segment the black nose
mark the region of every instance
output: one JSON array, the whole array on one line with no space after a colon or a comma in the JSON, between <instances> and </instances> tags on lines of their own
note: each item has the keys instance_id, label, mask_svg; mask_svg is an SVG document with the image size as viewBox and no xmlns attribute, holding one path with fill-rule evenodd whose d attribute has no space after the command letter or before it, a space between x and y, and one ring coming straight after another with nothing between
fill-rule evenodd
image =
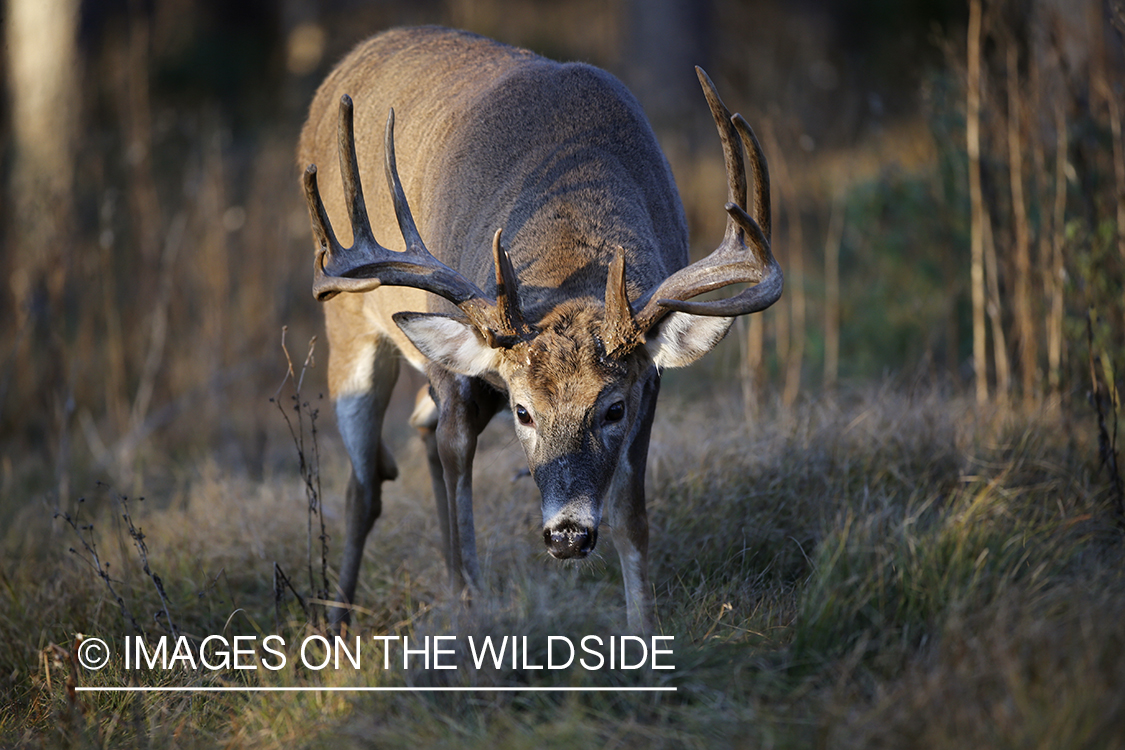
<instances>
[{"instance_id":1,"label":"black nose","mask_svg":"<svg viewBox=\"0 0 1125 750\"><path fill-rule=\"evenodd\" d=\"M594 548L597 541L597 530L583 527L573 523L565 522L557 527L545 529L543 533L545 544L550 554L558 559L585 558Z\"/></svg>"}]
</instances>

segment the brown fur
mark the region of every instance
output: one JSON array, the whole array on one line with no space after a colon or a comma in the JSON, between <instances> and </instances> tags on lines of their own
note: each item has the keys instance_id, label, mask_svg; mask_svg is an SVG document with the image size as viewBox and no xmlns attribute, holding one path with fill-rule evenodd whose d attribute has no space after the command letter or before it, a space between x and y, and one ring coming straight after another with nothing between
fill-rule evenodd
<instances>
[{"instance_id":1,"label":"brown fur","mask_svg":"<svg viewBox=\"0 0 1125 750\"><path fill-rule=\"evenodd\" d=\"M346 93L354 103L354 146L371 226L377 241L394 252L404 249L389 188L381 179L383 122L395 108L395 150L406 201L428 252L487 294L497 295L491 240L501 228L526 329L502 343L444 300L415 288L344 284L342 272L328 278L325 308L330 344L329 385L354 472L348 493L348 533L338 601L352 602L366 535L380 512L379 485L396 472L380 436L386 400L397 376L397 351L430 378L429 395L421 397L413 420L425 440L451 580L459 587L479 579L472 505L472 466L478 434L506 403L516 416L515 428L542 496L545 542L556 557L581 557L593 549L604 510L613 529L624 576L630 629L650 632L654 625L653 599L647 576L648 530L644 498L644 471L661 367L690 364L724 335L732 320L676 312L638 328L629 306L687 264L687 226L670 170L636 100L615 77L585 64L562 64L464 32L422 27L389 31L360 44L323 82L314 100L297 149L301 166L315 162L327 217L344 247L352 243L337 152L337 104ZM316 192L308 188L314 217ZM723 142L732 143L728 121ZM333 617L347 619L343 605Z\"/></svg>"}]
</instances>

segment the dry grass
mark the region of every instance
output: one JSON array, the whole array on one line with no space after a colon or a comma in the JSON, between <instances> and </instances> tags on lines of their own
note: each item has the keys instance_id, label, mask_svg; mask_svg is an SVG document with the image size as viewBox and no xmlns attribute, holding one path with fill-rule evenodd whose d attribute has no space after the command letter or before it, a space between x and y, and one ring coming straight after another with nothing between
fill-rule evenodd
<instances>
[{"instance_id":1,"label":"dry grass","mask_svg":"<svg viewBox=\"0 0 1125 750\"><path fill-rule=\"evenodd\" d=\"M666 385L649 462L651 558L660 630L675 637L675 673L538 673L508 668L403 674L366 663L359 671L145 674L148 684L389 685L446 681L452 685L673 684L675 695L147 695L142 698L68 693L68 684L121 685L136 679L115 662L100 672L71 675L68 659L77 632L105 637L115 649L134 632L302 637L314 631L320 557L304 479L270 395L277 380L276 332L287 323L297 341L322 328L308 292L309 229L291 154L305 106L321 73L285 74L280 52L247 78L253 97L201 79L199 94L168 90L149 74L171 62L159 52L192 23L179 4L156 3L152 21L91 46L86 64L88 124L78 145L67 281L41 309L4 296L0 308L23 321L0 334L0 747L552 746L661 747L1125 747L1123 539L1099 456L1093 415L1075 394L1087 389L1086 312L1101 314L1089 344L1109 385L1122 350L1119 158L1113 111L1082 82L1049 84L1059 63L1042 59L1043 92L1026 83L1026 107L1062 118L1025 134L1032 229L1067 256L1062 360L1018 394L1033 400L1047 390L1071 405L1029 413L974 408L957 395L899 385L779 407L759 404L751 425L739 400L712 390L741 369L738 339ZM883 117L867 82L842 80L832 91L809 85L814 67L844 73L857 58L825 40L826 27L804 7L718 2L712 70L728 102L779 143L768 156L794 184L774 197L776 252L807 301L804 331L790 293L764 316L763 401L803 335L805 386L825 353L819 253L833 195L846 189L841 242L841 383L916 368L964 382L969 346L966 211L961 30L950 39L945 67L926 76L921 110ZM620 572L608 533L593 560L565 567L547 557L539 540L537 493L504 419L489 428L477 461L476 514L486 590L467 608L447 591L424 458L396 403L390 429L403 476L385 489L384 514L370 538L353 622L363 635L548 635L613 634L624 626ZM458 23L551 53L609 64L628 51L621 3L528 13L490 2L350 5L320 15L329 39L322 68L368 31L401 22ZM723 230L725 183L718 145L697 91L688 106L702 121L662 135L686 204L697 255L710 249ZM1008 176L1005 60L992 55L985 141L1002 278L1015 278ZM318 435L331 565L339 559L346 460L333 429ZM16 213L0 215L11 251L0 260L6 278L24 270ZM129 522L145 536L146 573ZM220 36L196 39L200 50L225 47ZM53 207L29 225L49 226L60 210ZM1120 82L1119 55L1105 74Z\"/></svg>"},{"instance_id":2,"label":"dry grass","mask_svg":"<svg viewBox=\"0 0 1125 750\"><path fill-rule=\"evenodd\" d=\"M617 747L706 747L734 742L766 747L1121 747L1125 739L1122 543L1097 466L1090 419L1078 422L1064 413L978 413L957 398L888 388L837 401L823 400L746 425L722 397L699 403L666 399L655 429L650 464L653 575L662 633L675 636L675 672L535 672L503 666L442 672L383 670L379 659L364 659L362 669L225 674L141 673L141 684L386 685L676 685L677 694L330 694L210 696L66 696L66 663L41 656L51 642L68 647L75 633L92 633L118 644L133 628L89 564L74 532L42 510L26 511L19 524L43 527L39 547L7 548L0 591L5 707L0 710L0 744L23 746L388 746L545 747L596 744ZM446 591L422 449L407 435L396 436L402 479L386 487L383 515L370 539L354 625L364 634L486 636L527 635L541 664L547 635L614 634L623 626L619 570L610 544L582 566L559 566L540 550L536 493L529 478L513 479L523 459L502 418L487 430L477 465L478 542L488 590L467 609ZM282 634L291 643L312 631L293 596L275 597L274 562L307 593L306 500L295 470L253 481L206 461L188 469L169 496L127 503L130 518L144 531L152 571L162 577L175 627L194 636ZM113 492L101 490L80 507L87 531L127 608L151 636L164 631L155 585L142 571ZM339 506L345 468L335 436L320 434L328 533L340 538ZM116 662L102 672L78 674L79 684L128 684L131 678Z\"/></svg>"}]
</instances>

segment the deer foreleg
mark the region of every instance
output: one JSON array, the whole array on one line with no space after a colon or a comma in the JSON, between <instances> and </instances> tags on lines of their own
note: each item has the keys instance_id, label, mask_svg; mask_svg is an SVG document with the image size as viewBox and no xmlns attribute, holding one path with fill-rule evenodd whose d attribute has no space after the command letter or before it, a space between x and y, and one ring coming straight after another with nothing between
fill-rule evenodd
<instances>
[{"instance_id":1,"label":"deer foreleg","mask_svg":"<svg viewBox=\"0 0 1125 750\"><path fill-rule=\"evenodd\" d=\"M647 516L642 507L641 512L614 524L614 542L617 549L622 569L626 601L628 629L633 633L645 635L652 633L654 629L654 599L648 573L647 547L648 543L648 533Z\"/></svg>"},{"instance_id":2,"label":"deer foreleg","mask_svg":"<svg viewBox=\"0 0 1125 750\"><path fill-rule=\"evenodd\" d=\"M648 634L654 632L655 618L654 597L648 574L648 526L645 493L645 470L652 426L659 389L659 373L654 369L650 377L640 385L645 390L640 401L643 411L637 415L625 444L616 472L610 494L609 517L615 545L621 562L627 609L627 622L630 632Z\"/></svg>"},{"instance_id":3,"label":"deer foreleg","mask_svg":"<svg viewBox=\"0 0 1125 750\"><path fill-rule=\"evenodd\" d=\"M443 469L437 443L436 429L438 422L438 411L429 386L425 386L418 393L414 410L410 418L410 424L418 429L426 450L428 465L442 539L442 552L448 566L452 560L451 553L450 505L447 496Z\"/></svg>"},{"instance_id":4,"label":"deer foreleg","mask_svg":"<svg viewBox=\"0 0 1125 750\"><path fill-rule=\"evenodd\" d=\"M431 393L438 403L438 419L434 436L441 467L448 506L448 534L449 538L447 562L452 585L459 589L480 583L480 570L476 550L472 500L472 472L478 436L503 404L503 398L495 389L478 379L455 375L435 367L430 371Z\"/></svg>"}]
</instances>

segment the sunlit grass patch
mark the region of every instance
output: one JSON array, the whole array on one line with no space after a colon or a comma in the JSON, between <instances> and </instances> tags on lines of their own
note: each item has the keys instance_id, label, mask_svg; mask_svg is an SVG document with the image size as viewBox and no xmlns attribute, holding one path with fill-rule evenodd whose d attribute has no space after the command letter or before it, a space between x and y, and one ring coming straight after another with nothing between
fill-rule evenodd
<instances>
[{"instance_id":1,"label":"sunlit grass patch","mask_svg":"<svg viewBox=\"0 0 1125 750\"><path fill-rule=\"evenodd\" d=\"M1125 670L1125 640L1122 633L1122 583L1119 569L1104 580L1075 580L1071 586L1059 586L1045 592L1007 591L986 607L959 611L948 618L935 644L912 655L902 673L879 687L867 710L855 710L832 733L836 747L954 747L1099 748L1121 747L1125 741L1125 697L1120 680Z\"/></svg>"},{"instance_id":2,"label":"sunlit grass patch","mask_svg":"<svg viewBox=\"0 0 1125 750\"><path fill-rule=\"evenodd\" d=\"M68 665L49 644L68 651L76 633L105 638L116 652L135 631L73 530L56 520L41 545L4 560L0 608L5 678L0 745L193 746L557 747L576 744L700 748L734 743L802 747L828 740L830 746L1111 746L1122 723L1123 686L1119 622L1125 610L1121 543L1089 426L1058 414L979 413L940 392L906 393L886 388L775 412L750 425L718 398L701 405L666 399L654 432L649 478L652 569L660 635L670 636L672 670L547 669L550 637L618 636L625 631L621 579L610 533L592 561L562 566L542 552L535 485L517 474L523 460L504 423L489 428L481 442L475 497L484 583L468 606L447 587L422 450L409 440L395 447L402 477L386 486L383 515L370 538L349 639L360 637L364 655L360 669L306 668L292 650L307 637L328 635L314 616L318 550L309 547L307 503L299 476L277 471L258 481L206 461L188 468L171 496L124 501L112 488L91 492L81 516L118 593L150 641L174 627L197 641L210 634L284 637L290 659L282 670L125 671L117 661L98 673L78 672L81 685L373 687L675 686L672 694L362 693L67 695ZM447 638L456 671L385 665L376 637ZM339 501L347 466L333 437L322 448L330 577L342 524ZM474 663L468 639L518 640L521 658ZM142 566L124 512L145 538L149 567L162 581L167 604Z\"/></svg>"}]
</instances>

